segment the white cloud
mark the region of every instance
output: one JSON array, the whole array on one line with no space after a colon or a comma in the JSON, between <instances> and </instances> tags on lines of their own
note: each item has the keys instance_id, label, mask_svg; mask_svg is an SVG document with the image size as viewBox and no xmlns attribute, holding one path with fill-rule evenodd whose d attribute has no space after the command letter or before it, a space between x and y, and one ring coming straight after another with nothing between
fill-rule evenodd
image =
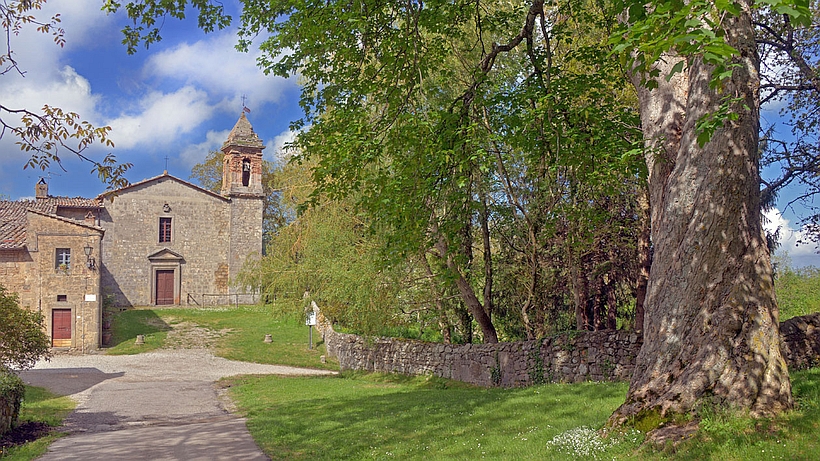
<instances>
[{"instance_id":1,"label":"white cloud","mask_svg":"<svg viewBox=\"0 0 820 461\"><path fill-rule=\"evenodd\" d=\"M234 48L237 38L233 32L222 32L193 43L182 43L168 50L151 55L145 66L143 72L148 76L180 81L203 88L212 96L222 99L225 110L236 112L241 110L241 95L248 96L247 105L252 108L259 107L266 103L279 101L285 89L297 85L290 79L266 75L255 65L258 54L240 53Z\"/></svg>"},{"instance_id":2,"label":"white cloud","mask_svg":"<svg viewBox=\"0 0 820 461\"><path fill-rule=\"evenodd\" d=\"M0 99L6 107L17 109L26 109L38 113L43 106L47 104L54 107L58 107L68 112L77 112L82 120L89 120L93 122L96 115L95 106L99 99L97 95L92 94L91 87L87 79L80 75L70 66L65 66L60 69L55 69L50 79L11 79L0 86ZM7 134L3 138L1 148L8 150L8 146L18 140ZM4 115L6 122L13 124L19 124L21 119Z\"/></svg>"},{"instance_id":3,"label":"white cloud","mask_svg":"<svg viewBox=\"0 0 820 461\"><path fill-rule=\"evenodd\" d=\"M295 140L297 133L293 131L287 130L274 137L273 139L266 142L266 148L264 152L264 156L266 160L271 161L275 163L285 161L293 155L292 149L286 149L286 144L291 143Z\"/></svg>"},{"instance_id":4,"label":"white cloud","mask_svg":"<svg viewBox=\"0 0 820 461\"><path fill-rule=\"evenodd\" d=\"M205 160L205 159L210 152L221 149L222 145L228 137L230 130L224 130L222 131L209 131L206 135L206 140L201 143L188 146L182 150L180 157L184 165L189 168Z\"/></svg>"},{"instance_id":5,"label":"white cloud","mask_svg":"<svg viewBox=\"0 0 820 461\"><path fill-rule=\"evenodd\" d=\"M137 146L155 149L162 148L180 135L190 132L212 116L213 108L208 102L208 95L203 91L190 86L186 86L170 94L157 91L150 92L140 100L134 115L124 114L106 123L113 128L110 136L118 148L130 149Z\"/></svg>"},{"instance_id":6,"label":"white cloud","mask_svg":"<svg viewBox=\"0 0 820 461\"><path fill-rule=\"evenodd\" d=\"M777 208L772 208L764 213L764 222L763 226L766 231L770 233L780 230L779 242L780 244L778 251L782 250L787 252L791 259L794 266L799 267L810 265L820 266L820 256L816 252L814 243L797 243L805 238L805 233L801 230L792 228L789 220L785 219Z\"/></svg>"}]
</instances>

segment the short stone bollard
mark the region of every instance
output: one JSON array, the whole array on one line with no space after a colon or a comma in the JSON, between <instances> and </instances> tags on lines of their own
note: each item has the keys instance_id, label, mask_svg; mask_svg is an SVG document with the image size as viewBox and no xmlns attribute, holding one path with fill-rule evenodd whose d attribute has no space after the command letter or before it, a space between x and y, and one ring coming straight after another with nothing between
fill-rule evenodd
<instances>
[{"instance_id":1,"label":"short stone bollard","mask_svg":"<svg viewBox=\"0 0 820 461\"><path fill-rule=\"evenodd\" d=\"M264 338L264 342L267 343L272 343L272 335L270 334L266 334Z\"/></svg>"},{"instance_id":2,"label":"short stone bollard","mask_svg":"<svg viewBox=\"0 0 820 461\"><path fill-rule=\"evenodd\" d=\"M320 358L320 362L324 364L325 362L326 364L326 357L325 355L321 355Z\"/></svg>"},{"instance_id":3,"label":"short stone bollard","mask_svg":"<svg viewBox=\"0 0 820 461\"><path fill-rule=\"evenodd\" d=\"M144 345L144 335L140 334L136 336L136 339L135 344L138 345Z\"/></svg>"}]
</instances>

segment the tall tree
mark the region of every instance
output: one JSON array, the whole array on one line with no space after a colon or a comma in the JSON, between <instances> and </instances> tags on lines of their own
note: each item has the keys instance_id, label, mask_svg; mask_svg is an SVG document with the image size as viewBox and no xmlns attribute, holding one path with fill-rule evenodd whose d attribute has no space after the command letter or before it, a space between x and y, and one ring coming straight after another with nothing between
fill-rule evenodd
<instances>
[{"instance_id":1,"label":"tall tree","mask_svg":"<svg viewBox=\"0 0 820 461\"><path fill-rule=\"evenodd\" d=\"M763 67L761 74L761 102L770 106L781 106L780 116L786 119L785 127L772 125L764 127L762 165L768 173L763 182L763 206L773 206L780 192L788 187L799 192L785 204L785 208L792 208L802 219L806 232L807 242L820 243L820 209L815 200L820 192L820 147L818 133L820 125L820 113L816 110L820 100L820 2L812 0L808 2L812 17L811 24L794 21L790 15L770 10L758 11L753 18L757 34L756 39L760 47Z\"/></svg>"},{"instance_id":2,"label":"tall tree","mask_svg":"<svg viewBox=\"0 0 820 461\"><path fill-rule=\"evenodd\" d=\"M751 19L752 1L730 4L655 2L648 7L631 3L624 49L633 45L630 76L639 94L643 132L647 143L651 227L654 256L648 283L642 346L626 401L611 418L616 423L646 416L666 418L695 410L704 400L748 410L756 415L773 415L793 405L787 367L781 354L770 258L761 225L757 147L759 127L759 60ZM693 36L687 43L674 40L687 32Z\"/></svg>"}]
</instances>

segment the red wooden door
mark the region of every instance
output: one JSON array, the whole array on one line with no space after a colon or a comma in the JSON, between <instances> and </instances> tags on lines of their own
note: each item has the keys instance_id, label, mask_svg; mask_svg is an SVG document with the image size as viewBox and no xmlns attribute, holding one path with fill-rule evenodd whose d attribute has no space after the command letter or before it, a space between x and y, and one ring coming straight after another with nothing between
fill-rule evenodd
<instances>
[{"instance_id":1,"label":"red wooden door","mask_svg":"<svg viewBox=\"0 0 820 461\"><path fill-rule=\"evenodd\" d=\"M52 347L71 347L71 319L72 317L70 309L52 309Z\"/></svg>"},{"instance_id":2,"label":"red wooden door","mask_svg":"<svg viewBox=\"0 0 820 461\"><path fill-rule=\"evenodd\" d=\"M169 305L174 304L174 270L156 270L156 305Z\"/></svg>"}]
</instances>

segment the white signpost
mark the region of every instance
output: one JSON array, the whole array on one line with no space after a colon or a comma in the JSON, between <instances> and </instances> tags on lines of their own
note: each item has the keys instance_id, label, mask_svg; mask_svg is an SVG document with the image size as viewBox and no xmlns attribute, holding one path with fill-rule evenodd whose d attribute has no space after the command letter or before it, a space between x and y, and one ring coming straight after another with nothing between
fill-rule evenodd
<instances>
[{"instance_id":1,"label":"white signpost","mask_svg":"<svg viewBox=\"0 0 820 461\"><path fill-rule=\"evenodd\" d=\"M315 311L311 311L307 313L306 324L309 328L309 349L312 349L313 344L312 343L312 334L313 328L316 324L316 315Z\"/></svg>"}]
</instances>

